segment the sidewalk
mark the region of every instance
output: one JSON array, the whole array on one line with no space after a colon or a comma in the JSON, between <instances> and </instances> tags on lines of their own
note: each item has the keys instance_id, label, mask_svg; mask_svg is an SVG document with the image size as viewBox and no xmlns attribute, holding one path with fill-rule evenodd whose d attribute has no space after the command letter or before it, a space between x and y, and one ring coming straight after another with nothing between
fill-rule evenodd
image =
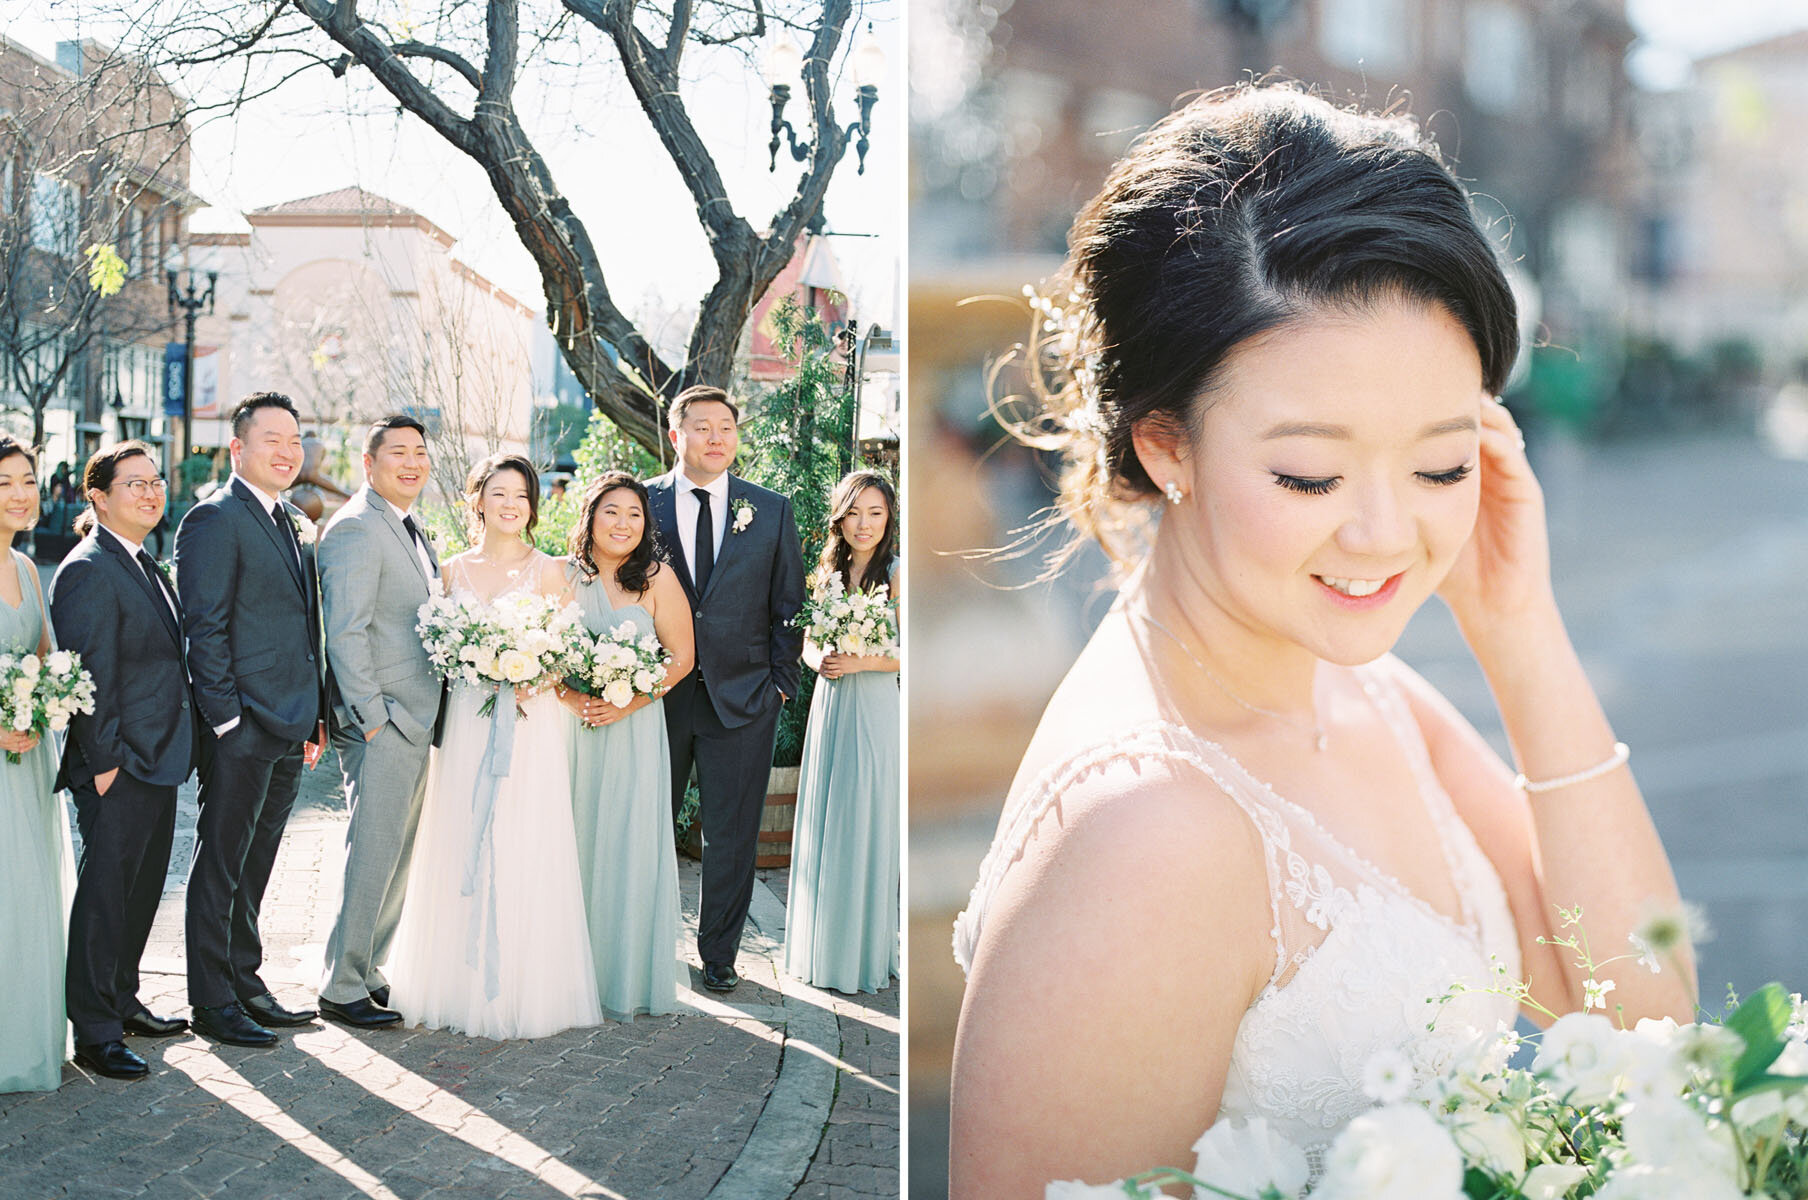
<instances>
[{"instance_id":1,"label":"sidewalk","mask_svg":"<svg viewBox=\"0 0 1808 1200\"><path fill-rule=\"evenodd\" d=\"M56 1093L0 1095L0 1198L232 1196L233 1200L296 1200L553 1197L849 1200L899 1195L899 988L860 998L822 992L779 975L786 872L761 870L740 959L742 987L721 999L701 989L694 945L698 864L681 858L682 951L691 971L680 979L679 1012L525 1041L496 1042L437 1031L399 1030L357 1034L327 1022L283 1032L272 1050L241 1049L190 1037L128 1042L152 1064L151 1078L129 1083L91 1076L70 1064ZM289 1006L314 1005L324 943L337 909L346 815L331 757L305 779L265 901L266 981ZM196 816L193 783L183 789L170 876L146 956L142 998L159 1015L187 1015L182 956L182 899Z\"/></svg>"}]
</instances>

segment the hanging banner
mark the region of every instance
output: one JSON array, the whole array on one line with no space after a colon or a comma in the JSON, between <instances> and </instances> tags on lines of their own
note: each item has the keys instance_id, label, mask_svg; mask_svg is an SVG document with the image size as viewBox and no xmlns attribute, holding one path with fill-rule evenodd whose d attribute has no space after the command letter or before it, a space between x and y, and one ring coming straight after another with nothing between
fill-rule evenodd
<instances>
[{"instance_id":1,"label":"hanging banner","mask_svg":"<svg viewBox=\"0 0 1808 1200\"><path fill-rule=\"evenodd\" d=\"M195 351L194 376L195 403L192 416L203 418L219 416L218 399L220 368L219 346L196 346Z\"/></svg>"},{"instance_id":2,"label":"hanging banner","mask_svg":"<svg viewBox=\"0 0 1808 1200\"><path fill-rule=\"evenodd\" d=\"M163 368L163 413L168 416L180 417L184 414L186 405L185 386L186 344L172 342L165 345Z\"/></svg>"}]
</instances>

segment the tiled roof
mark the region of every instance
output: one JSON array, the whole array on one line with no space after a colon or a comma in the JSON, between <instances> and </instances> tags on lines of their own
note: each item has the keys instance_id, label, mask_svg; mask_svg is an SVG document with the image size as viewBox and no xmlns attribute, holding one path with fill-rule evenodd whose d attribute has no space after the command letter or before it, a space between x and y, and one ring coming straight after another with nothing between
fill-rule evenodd
<instances>
[{"instance_id":1,"label":"tiled roof","mask_svg":"<svg viewBox=\"0 0 1808 1200\"><path fill-rule=\"evenodd\" d=\"M353 186L256 209L251 215L284 214L335 215L341 214L409 216L419 216L414 210L358 187Z\"/></svg>"}]
</instances>

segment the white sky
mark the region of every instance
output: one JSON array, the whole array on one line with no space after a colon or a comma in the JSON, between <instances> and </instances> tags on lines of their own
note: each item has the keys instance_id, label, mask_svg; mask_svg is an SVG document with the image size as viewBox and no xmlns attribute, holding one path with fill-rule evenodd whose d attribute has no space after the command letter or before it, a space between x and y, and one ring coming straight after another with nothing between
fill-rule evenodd
<instances>
[{"instance_id":1,"label":"white sky","mask_svg":"<svg viewBox=\"0 0 1808 1200\"><path fill-rule=\"evenodd\" d=\"M192 189L216 206L193 217L194 230L244 229L239 212L354 184L418 210L459 239L453 253L533 307L544 307L538 273L478 167L369 82L368 74L355 67L341 81L319 68L246 107L234 120L205 123L195 134ZM565 195L590 232L615 300L630 316L694 305L714 279L714 267L690 197L618 72L603 36L585 26L583 40L598 56L575 89L534 88L531 68L516 95L521 118ZM862 0L843 46L870 20L887 56L865 175L858 175L851 145L827 193L825 212L830 232L881 234L878 238L837 237L832 242L861 323L896 327L903 247L903 147L902 27L898 0ZM685 60L685 97L702 139L714 155L737 211L760 231L788 198L801 169L782 148L776 175L767 171L770 110L763 82L730 53L692 47ZM0 34L52 60L56 42L79 36L111 39L64 0L0 0ZM831 92L843 126L859 116L845 71ZM796 124L805 119L795 96L786 115ZM447 93L460 101L470 95L462 86Z\"/></svg>"}]
</instances>

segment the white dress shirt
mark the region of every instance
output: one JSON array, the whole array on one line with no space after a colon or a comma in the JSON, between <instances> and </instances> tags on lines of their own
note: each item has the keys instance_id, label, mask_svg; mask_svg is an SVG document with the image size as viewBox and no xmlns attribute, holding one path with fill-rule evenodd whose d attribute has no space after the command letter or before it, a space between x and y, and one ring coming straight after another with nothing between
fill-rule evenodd
<instances>
[{"instance_id":1,"label":"white dress shirt","mask_svg":"<svg viewBox=\"0 0 1808 1200\"><path fill-rule=\"evenodd\" d=\"M700 486L709 494L714 548L712 563L721 555L728 521L728 496L729 474L724 472L708 485L700 485L692 481L680 469L674 473L675 520L683 554L693 580L696 576L696 526L699 504L698 498L691 493Z\"/></svg>"},{"instance_id":2,"label":"white dress shirt","mask_svg":"<svg viewBox=\"0 0 1808 1200\"><path fill-rule=\"evenodd\" d=\"M425 547L427 533L421 526L420 521L415 521L415 527L420 535L418 539L410 538L413 548L421 564L426 577L430 581L437 577L438 573ZM406 507L390 504L398 519L405 521L411 514L412 506Z\"/></svg>"},{"instance_id":3,"label":"white dress shirt","mask_svg":"<svg viewBox=\"0 0 1808 1200\"><path fill-rule=\"evenodd\" d=\"M272 521L280 520L288 521L287 511L282 511L279 516L279 499L234 473L230 475L227 485L229 489L234 481L244 484L259 501ZM295 544L296 548L291 551L292 555L298 554L299 539ZM298 567L300 559L295 559Z\"/></svg>"}]
</instances>

